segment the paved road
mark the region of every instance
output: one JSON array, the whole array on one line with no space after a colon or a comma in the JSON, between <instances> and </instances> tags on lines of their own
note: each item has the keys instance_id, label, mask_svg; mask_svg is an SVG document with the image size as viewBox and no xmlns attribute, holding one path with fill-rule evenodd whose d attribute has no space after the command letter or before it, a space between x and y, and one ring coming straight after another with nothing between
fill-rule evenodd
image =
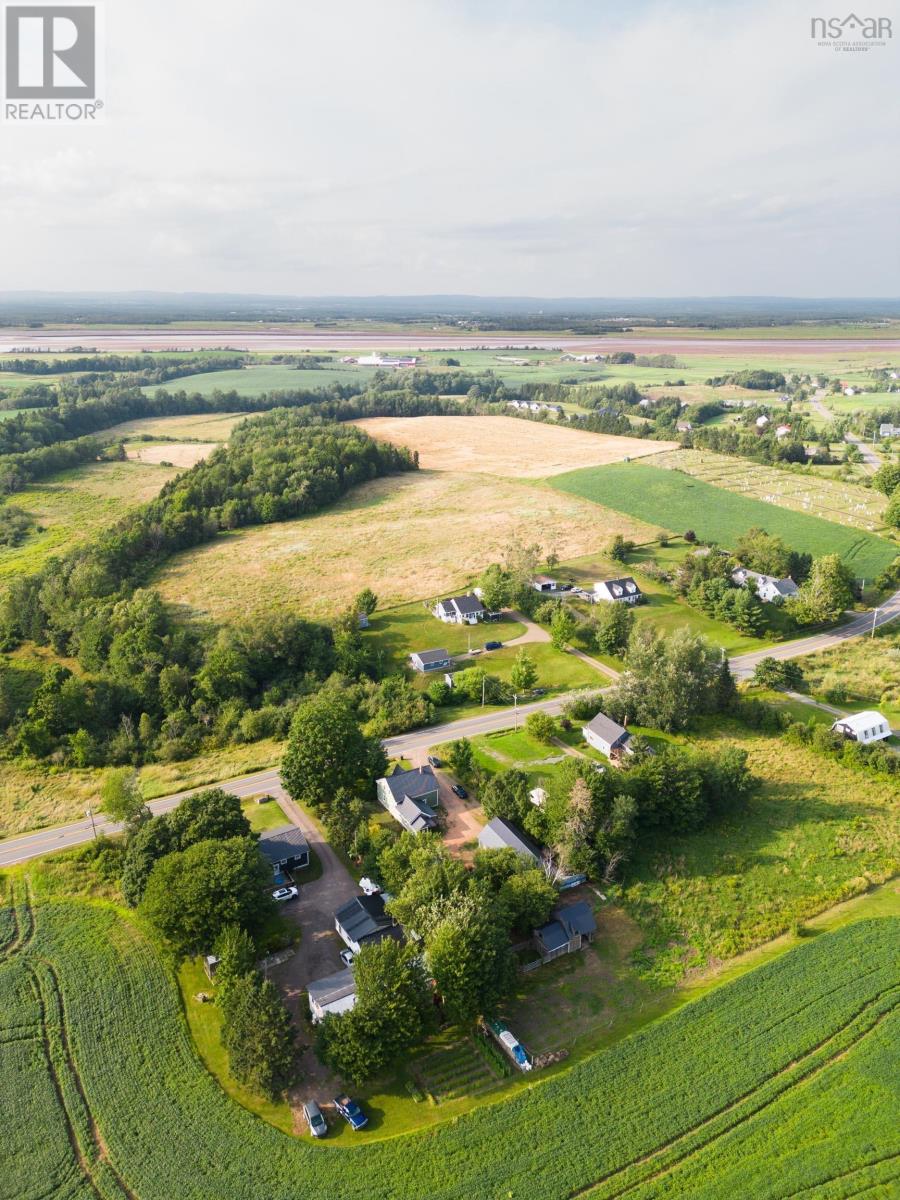
<instances>
[{"instance_id":1,"label":"paved road","mask_svg":"<svg viewBox=\"0 0 900 1200\"><path fill-rule=\"evenodd\" d=\"M444 725L432 726L386 739L385 746L391 757L411 757L438 743L508 728L517 717L514 709L493 710ZM839 629L730 658L731 668L739 679L750 677L761 658L772 657L781 660L796 658L872 632L873 616L869 613L854 617ZM0 868L83 843L93 836L91 822L85 819L70 824L9 839L0 843ZM270 769L218 784L241 797L268 791L274 795L282 795L277 768ZM564 694L517 707L518 719L523 720L530 712L543 711L558 716L571 694ZM878 627L900 617L900 590L878 610L874 623ZM173 808L187 795L200 789L191 789L151 802L149 806L155 814ZM122 827L97 816L95 821L97 833L117 833Z\"/></svg>"}]
</instances>

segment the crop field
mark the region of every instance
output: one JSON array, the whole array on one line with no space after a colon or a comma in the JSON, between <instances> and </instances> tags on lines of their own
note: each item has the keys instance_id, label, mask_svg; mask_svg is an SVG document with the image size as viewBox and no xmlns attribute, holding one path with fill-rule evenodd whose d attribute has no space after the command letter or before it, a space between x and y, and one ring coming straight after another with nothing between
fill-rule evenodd
<instances>
[{"instance_id":1,"label":"crop field","mask_svg":"<svg viewBox=\"0 0 900 1200\"><path fill-rule=\"evenodd\" d=\"M324 513L238 532L170 560L155 582L167 600L220 620L280 608L321 617L341 611L365 585L373 588L384 608L410 601L434 598L463 586L490 562L499 558L512 540L536 541L568 558L606 544L616 531L636 540L647 540L655 531L633 519L522 481L449 472L421 471L364 483ZM435 619L435 638L439 641L442 628ZM460 418L460 426L475 423Z\"/></svg>"},{"instance_id":2,"label":"crop field","mask_svg":"<svg viewBox=\"0 0 900 1200\"><path fill-rule=\"evenodd\" d=\"M676 444L610 435L603 435L505 416L460 417L446 416L427 416L412 418L371 418L357 422L371 436L419 451L420 465L427 470L487 473L496 476L523 478L542 478L579 467L618 462L627 457L641 457L674 448Z\"/></svg>"},{"instance_id":3,"label":"crop field","mask_svg":"<svg viewBox=\"0 0 900 1200\"><path fill-rule=\"evenodd\" d=\"M272 364L202 373L171 380L163 385L144 386L141 390L147 395L152 395L161 388L171 392L183 391L208 396L217 391L236 391L239 395L257 396L267 392L326 388L332 384L357 384L362 391L375 372L375 368L336 363L318 368L298 369L285 365Z\"/></svg>"},{"instance_id":4,"label":"crop field","mask_svg":"<svg viewBox=\"0 0 900 1200\"><path fill-rule=\"evenodd\" d=\"M894 782L864 776L774 735L753 733L736 724L718 731L718 738L698 738L701 746L712 747L722 738L747 750L751 769L762 781L761 789L743 807L700 832L682 837L668 836L663 843L646 842L631 864L629 881L619 890L618 899L647 934L645 972L660 982L680 980L686 970L729 958L776 936L801 921L894 876L900 869L900 819Z\"/></svg>"},{"instance_id":5,"label":"crop field","mask_svg":"<svg viewBox=\"0 0 900 1200\"><path fill-rule=\"evenodd\" d=\"M897 1012L896 919L866 920L817 937L575 1065L508 1097L419 1134L392 1139L373 1109L369 1130L355 1135L331 1126L334 1145L314 1146L267 1126L228 1098L201 1065L190 1040L174 977L139 929L108 904L46 901L32 907L21 884L0 970L0 1094L6 1119L2 1200L32 1200L49 1195L72 1200L267 1200L283 1194L286 1178L295 1197L341 1196L341 1200L448 1200L510 1196L524 1200L558 1200L583 1192L606 1198L635 1195L786 1197L808 1187L833 1198L855 1194L863 1183L888 1187L900 1177L900 1136L895 1117ZM777 1147L778 1177L770 1170Z\"/></svg>"},{"instance_id":6,"label":"crop field","mask_svg":"<svg viewBox=\"0 0 900 1200\"><path fill-rule=\"evenodd\" d=\"M227 442L234 425L247 418L248 413L212 413L210 414L180 415L137 419L119 424L103 432L105 437L130 439L158 438L189 441L212 442Z\"/></svg>"},{"instance_id":7,"label":"crop field","mask_svg":"<svg viewBox=\"0 0 900 1200\"><path fill-rule=\"evenodd\" d=\"M653 460L653 465L677 470L715 486L797 511L807 513L840 524L872 532L884 530L883 514L888 499L877 491L815 474L779 468L735 457L696 450L684 449L663 454Z\"/></svg>"},{"instance_id":8,"label":"crop field","mask_svg":"<svg viewBox=\"0 0 900 1200\"><path fill-rule=\"evenodd\" d=\"M193 442L177 443L168 442L155 445L143 445L129 447L127 453L130 460L144 463L167 464L183 469L189 468L206 457L222 443L216 442Z\"/></svg>"},{"instance_id":9,"label":"crop field","mask_svg":"<svg viewBox=\"0 0 900 1200\"><path fill-rule=\"evenodd\" d=\"M678 533L693 529L701 540L713 541L729 549L741 534L754 525L781 536L790 548L817 556L838 552L858 577L871 578L891 562L898 552L896 544L862 530L852 529L804 512L799 512L753 497L738 494L677 471L632 462L576 471L552 478L551 486Z\"/></svg>"},{"instance_id":10,"label":"crop field","mask_svg":"<svg viewBox=\"0 0 900 1200\"><path fill-rule=\"evenodd\" d=\"M14 576L39 569L50 556L63 553L119 519L129 508L153 498L167 481L178 473L176 469L148 463L130 462L109 462L91 464L60 473L14 495L13 503L34 517L36 527L19 547L0 547L0 584Z\"/></svg>"}]
</instances>

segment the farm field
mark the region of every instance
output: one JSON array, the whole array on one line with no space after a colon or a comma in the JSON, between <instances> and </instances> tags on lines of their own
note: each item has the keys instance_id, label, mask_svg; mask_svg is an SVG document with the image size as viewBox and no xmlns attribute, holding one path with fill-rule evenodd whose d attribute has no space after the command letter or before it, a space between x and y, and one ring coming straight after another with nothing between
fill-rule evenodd
<instances>
[{"instance_id":1,"label":"farm field","mask_svg":"<svg viewBox=\"0 0 900 1200\"><path fill-rule=\"evenodd\" d=\"M885 1184L896 1178L898 1138L892 1103L892 1045L897 1036L896 920L865 920L812 940L574 1065L513 1089L513 1095L422 1133L380 1141L393 1130L372 1101L368 1131L355 1135L331 1125L333 1146L315 1147L263 1123L228 1098L201 1065L192 1045L172 972L138 927L109 904L48 901L31 906L19 884L15 920L6 917L7 957L0 967L0 1095L16 1119L8 1124L0 1196L19 1199L47 1194L139 1200L270 1200L290 1177L293 1196L375 1200L512 1196L557 1200L598 1187L597 1196L618 1196L625 1188L656 1196L662 1180L669 1195L777 1197L853 1173ZM770 1172L772 1140L780 1149L777 1188ZM735 1136L752 1148L749 1154L734 1154ZM152 1029L153 1053L147 1053L147 1030Z\"/></svg>"},{"instance_id":2,"label":"farm field","mask_svg":"<svg viewBox=\"0 0 900 1200\"><path fill-rule=\"evenodd\" d=\"M806 675L804 689L816 699L832 703L848 710L876 708L884 714L895 728L900 726L900 633L895 625L877 630L874 637L854 639L796 661Z\"/></svg>"},{"instance_id":3,"label":"farm field","mask_svg":"<svg viewBox=\"0 0 900 1200\"><path fill-rule=\"evenodd\" d=\"M900 868L900 824L894 783L859 774L775 735L755 733L735 724L691 741L708 749L724 739L747 750L751 770L764 781L759 791L738 811L701 832L682 837L668 836L663 844L646 843L633 859L627 883L613 890L617 900L642 928L647 939L644 967L648 977L674 983L688 970L729 958L778 935L798 922L892 877Z\"/></svg>"},{"instance_id":4,"label":"farm field","mask_svg":"<svg viewBox=\"0 0 900 1200\"><path fill-rule=\"evenodd\" d=\"M208 456L222 443L218 442L190 442L180 443L167 442L154 445L143 445L129 447L127 454L130 460L144 463L167 464L183 469L187 469Z\"/></svg>"},{"instance_id":5,"label":"farm field","mask_svg":"<svg viewBox=\"0 0 900 1200\"><path fill-rule=\"evenodd\" d=\"M139 462L104 462L82 466L60 473L15 494L14 503L35 518L36 527L19 547L0 547L0 587L4 580L39 569L51 556L63 553L119 519L128 509L153 498L167 481L177 474L177 469Z\"/></svg>"},{"instance_id":6,"label":"farm field","mask_svg":"<svg viewBox=\"0 0 900 1200\"><path fill-rule=\"evenodd\" d=\"M195 374L171 380L165 384L145 386L141 390L146 395L152 395L161 389L174 393L181 391L210 397L215 391L236 391L239 395L257 396L267 392L305 390L325 388L332 384L357 384L362 391L375 372L375 368L335 363L318 368L298 369L287 365L269 364Z\"/></svg>"},{"instance_id":7,"label":"farm field","mask_svg":"<svg viewBox=\"0 0 900 1200\"><path fill-rule=\"evenodd\" d=\"M165 598L198 614L222 620L280 608L319 618L341 611L365 585L376 591L382 608L453 593L499 557L513 540L537 541L565 557L577 556L606 543L617 531L635 540L646 540L655 532L641 522L521 480L428 470L375 480L355 489L329 510L309 517L254 528L218 538L215 542L172 559L155 580ZM434 644L440 645L443 627L434 619Z\"/></svg>"},{"instance_id":8,"label":"farm field","mask_svg":"<svg viewBox=\"0 0 900 1200\"><path fill-rule=\"evenodd\" d=\"M836 523L872 532L884 531L883 514L888 499L877 491L814 474L754 463L744 459L697 450L683 449L663 454L653 460L653 465L679 471L718 487L797 511L811 514Z\"/></svg>"},{"instance_id":9,"label":"farm field","mask_svg":"<svg viewBox=\"0 0 900 1200\"><path fill-rule=\"evenodd\" d=\"M123 438L127 440L144 439L171 439L177 441L222 442L227 441L234 426L250 414L244 413L209 413L205 414L179 415L136 419L110 427L103 435L114 439Z\"/></svg>"},{"instance_id":10,"label":"farm field","mask_svg":"<svg viewBox=\"0 0 900 1200\"><path fill-rule=\"evenodd\" d=\"M427 416L410 418L368 418L356 423L372 436L418 451L420 464L426 470L488 473L497 476L523 478L542 478L580 466L618 462L627 457L640 457L675 448L675 443L657 442L634 438L595 434L559 426L504 416L457 417L447 416Z\"/></svg>"},{"instance_id":11,"label":"farm field","mask_svg":"<svg viewBox=\"0 0 900 1200\"><path fill-rule=\"evenodd\" d=\"M858 577L871 578L892 562L897 553L897 545L875 535L727 490L677 472L643 464L628 463L576 471L551 479L554 488L612 507L644 521L651 521L678 533L693 528L700 539L716 542L727 548L748 528L756 525L782 537L791 548L817 555L839 553Z\"/></svg>"}]
</instances>

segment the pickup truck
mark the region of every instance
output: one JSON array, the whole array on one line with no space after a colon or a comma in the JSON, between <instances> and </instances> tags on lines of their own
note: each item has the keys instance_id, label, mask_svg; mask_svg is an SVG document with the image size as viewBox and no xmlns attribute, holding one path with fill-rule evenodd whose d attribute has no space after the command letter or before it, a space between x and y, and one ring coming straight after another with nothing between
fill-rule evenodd
<instances>
[{"instance_id":1,"label":"pickup truck","mask_svg":"<svg viewBox=\"0 0 900 1200\"><path fill-rule=\"evenodd\" d=\"M354 1130L359 1130L367 1124L368 1119L356 1102L346 1095L342 1095L334 1099L335 1108Z\"/></svg>"}]
</instances>

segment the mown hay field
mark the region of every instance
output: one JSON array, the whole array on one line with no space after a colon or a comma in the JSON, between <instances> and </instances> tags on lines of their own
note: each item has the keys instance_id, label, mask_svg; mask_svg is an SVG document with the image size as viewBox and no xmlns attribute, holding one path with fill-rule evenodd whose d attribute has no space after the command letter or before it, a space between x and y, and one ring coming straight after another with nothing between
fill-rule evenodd
<instances>
[{"instance_id":1,"label":"mown hay field","mask_svg":"<svg viewBox=\"0 0 900 1200\"><path fill-rule=\"evenodd\" d=\"M643 439L596 434L552 424L505 416L430 416L410 418L370 418L357 422L371 436L418 451L422 468L438 471L476 472L515 478L542 478L579 467L609 463L655 454L675 447L674 443L648 441Z\"/></svg>"},{"instance_id":2,"label":"mown hay field","mask_svg":"<svg viewBox=\"0 0 900 1200\"><path fill-rule=\"evenodd\" d=\"M248 413L234 412L166 416L137 419L121 423L104 431L104 437L132 439L141 438L168 438L176 440L211 442L222 442L227 441L234 426L248 417Z\"/></svg>"},{"instance_id":3,"label":"mown hay field","mask_svg":"<svg viewBox=\"0 0 900 1200\"><path fill-rule=\"evenodd\" d=\"M96 463L61 472L14 495L10 502L30 514L37 525L20 546L0 548L0 584L13 577L40 569L50 556L62 554L120 519L128 509L153 498L167 481L177 474L179 470L155 464L129 461Z\"/></svg>"},{"instance_id":4,"label":"mown hay field","mask_svg":"<svg viewBox=\"0 0 900 1200\"><path fill-rule=\"evenodd\" d=\"M373 1104L368 1129L355 1135L333 1119L329 1145L318 1147L272 1128L233 1103L201 1065L189 1035L172 971L137 927L108 904L46 901L32 907L19 886L15 914L4 921L5 959L0 965L0 1097L7 1120L0 1194L6 1200L49 1195L127 1200L272 1200L290 1179L291 1196L373 1200L468 1200L500 1196L555 1200L590 1191L597 1197L677 1195L687 1197L784 1196L820 1186L828 1196L848 1195L844 1180L885 1186L897 1179L900 1136L896 1121L897 920L868 920L821 935L612 1046L505 1098L421 1133L392 1138L390 1124Z\"/></svg>"},{"instance_id":5,"label":"mown hay field","mask_svg":"<svg viewBox=\"0 0 900 1200\"><path fill-rule=\"evenodd\" d=\"M655 531L641 522L535 485L513 479L424 470L365 483L324 513L225 535L210 544L172 559L154 581L165 598L200 615L229 620L279 608L322 617L341 611L365 585L379 596L381 608L436 596L462 586L489 563L500 558L511 540L535 542L567 559L606 545L616 532L639 541L651 538ZM474 425L474 420L459 419L458 425ZM442 627L435 621L435 637Z\"/></svg>"},{"instance_id":6,"label":"mown hay field","mask_svg":"<svg viewBox=\"0 0 900 1200\"><path fill-rule=\"evenodd\" d=\"M217 391L227 392L234 391L241 395L250 397L276 391L292 391L325 388L332 384L357 384L362 391L375 372L375 367L336 364L300 370L287 365L266 364L255 366L194 374L171 380L164 385L149 385L140 389L147 395L154 395L161 387L172 393L181 391L208 396Z\"/></svg>"},{"instance_id":7,"label":"mown hay field","mask_svg":"<svg viewBox=\"0 0 900 1200\"><path fill-rule=\"evenodd\" d=\"M836 523L873 532L885 530L883 515L888 498L873 489L798 470L782 469L736 457L697 450L684 449L662 454L653 460L653 466L672 468L721 488L797 511L811 514Z\"/></svg>"},{"instance_id":8,"label":"mown hay field","mask_svg":"<svg viewBox=\"0 0 900 1200\"><path fill-rule=\"evenodd\" d=\"M552 478L551 486L679 534L694 529L699 539L731 548L745 531L755 525L781 537L790 548L817 556L838 553L857 576L871 579L893 561L898 552L897 544L862 530L855 529L750 496L741 495L680 472L641 463L627 463L575 471Z\"/></svg>"},{"instance_id":9,"label":"mown hay field","mask_svg":"<svg viewBox=\"0 0 900 1200\"><path fill-rule=\"evenodd\" d=\"M220 442L192 442L178 443L167 442L156 445L141 445L128 447L127 453L130 460L144 463L167 464L183 469L189 468L208 456L219 446Z\"/></svg>"}]
</instances>

